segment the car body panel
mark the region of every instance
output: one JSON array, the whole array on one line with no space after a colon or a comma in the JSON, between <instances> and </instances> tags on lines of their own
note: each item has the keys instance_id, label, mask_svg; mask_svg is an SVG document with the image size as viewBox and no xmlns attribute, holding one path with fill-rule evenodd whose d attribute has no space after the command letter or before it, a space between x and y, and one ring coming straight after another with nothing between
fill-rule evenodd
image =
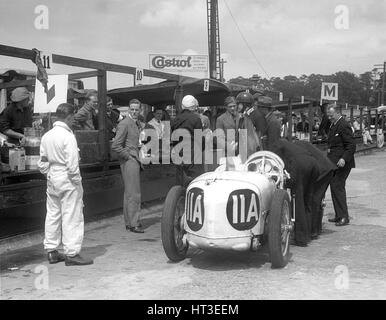
<instances>
[{"instance_id":1,"label":"car body panel","mask_svg":"<svg viewBox=\"0 0 386 320\"><path fill-rule=\"evenodd\" d=\"M188 187L185 205L184 228L187 233L186 238L190 246L205 249L228 249L240 251L249 250L251 245L251 239L255 236L264 234L265 219L270 206L273 194L277 187L273 181L260 173L241 171L226 171L218 172L214 171L197 177Z\"/></svg>"}]
</instances>

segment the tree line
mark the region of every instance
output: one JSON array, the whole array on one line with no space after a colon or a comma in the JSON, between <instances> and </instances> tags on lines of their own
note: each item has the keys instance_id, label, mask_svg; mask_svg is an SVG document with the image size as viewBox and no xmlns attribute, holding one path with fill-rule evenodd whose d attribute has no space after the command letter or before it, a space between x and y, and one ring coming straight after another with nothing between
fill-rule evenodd
<instances>
[{"instance_id":1,"label":"tree line","mask_svg":"<svg viewBox=\"0 0 386 320\"><path fill-rule=\"evenodd\" d=\"M284 99L291 98L298 99L302 96L316 100L320 99L321 89L322 82L331 82L338 83L339 89L339 101L337 102L370 107L378 105L379 94L382 84L382 73L377 79L373 73L369 71L359 75L345 71L341 71L330 75L315 74L305 75L298 77L292 75L284 76L283 78L277 77L273 77L269 79L263 78L258 75L254 75L250 78L238 77L229 80L229 83L248 86L266 92L276 93L278 98L279 91L283 93Z\"/></svg>"}]
</instances>

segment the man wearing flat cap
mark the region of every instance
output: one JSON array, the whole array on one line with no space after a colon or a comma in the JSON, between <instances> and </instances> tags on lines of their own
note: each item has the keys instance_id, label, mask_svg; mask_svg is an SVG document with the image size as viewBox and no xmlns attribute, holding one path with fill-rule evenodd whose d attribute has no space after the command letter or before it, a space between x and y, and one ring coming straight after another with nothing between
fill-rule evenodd
<instances>
[{"instance_id":1,"label":"man wearing flat cap","mask_svg":"<svg viewBox=\"0 0 386 320\"><path fill-rule=\"evenodd\" d=\"M260 143L262 138L266 133L267 129L267 122L264 116L268 113L263 111L266 110L260 105L259 104L259 99L262 95L261 93L257 93L253 95L254 104L253 102L253 108L251 108L248 112L249 117L251 120L256 130ZM260 145L261 147L261 142Z\"/></svg>"},{"instance_id":2,"label":"man wearing flat cap","mask_svg":"<svg viewBox=\"0 0 386 320\"><path fill-rule=\"evenodd\" d=\"M216 121L216 130L218 130L218 134L217 143L218 148L223 149L226 155L232 155L235 153L237 145L236 138L236 131L238 130L240 118L240 114L237 112L237 108L236 97L230 96L225 99L224 104L226 108L226 112L219 116ZM230 129L235 133L232 137L232 134L227 134Z\"/></svg>"},{"instance_id":3,"label":"man wearing flat cap","mask_svg":"<svg viewBox=\"0 0 386 320\"><path fill-rule=\"evenodd\" d=\"M277 116L278 114L274 108L272 108L272 98L265 96L258 96L258 105L260 110L265 114L266 124L267 125L265 135L262 140L263 140L263 150L271 150L272 146L280 139L281 129L281 124Z\"/></svg>"},{"instance_id":4,"label":"man wearing flat cap","mask_svg":"<svg viewBox=\"0 0 386 320\"><path fill-rule=\"evenodd\" d=\"M0 116L0 132L7 136L10 143L23 143L25 139L24 134L24 128L28 127L32 127L33 117L32 119L33 113L32 109L30 106L30 92L24 87L18 87L12 91L11 95L11 99L12 103L7 107L4 110Z\"/></svg>"},{"instance_id":5,"label":"man wearing flat cap","mask_svg":"<svg viewBox=\"0 0 386 320\"><path fill-rule=\"evenodd\" d=\"M98 95L96 91L89 91L86 96L86 102L79 110L75 115L74 119L75 121L75 127L81 130L94 130L98 129L97 127L98 99Z\"/></svg>"}]
</instances>

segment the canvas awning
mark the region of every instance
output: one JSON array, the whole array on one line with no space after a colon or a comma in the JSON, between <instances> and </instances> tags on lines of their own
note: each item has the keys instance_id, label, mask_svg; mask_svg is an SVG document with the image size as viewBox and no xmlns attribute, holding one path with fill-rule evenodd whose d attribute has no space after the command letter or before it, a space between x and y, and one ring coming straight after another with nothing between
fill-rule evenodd
<instances>
[{"instance_id":1,"label":"canvas awning","mask_svg":"<svg viewBox=\"0 0 386 320\"><path fill-rule=\"evenodd\" d=\"M200 106L214 106L223 105L224 100L230 93L229 88L223 83L219 81L211 79L181 78L180 82L168 80L156 84L146 85L142 85L134 87L128 87L109 90L108 95L112 98L115 105L126 106L128 105L131 99L137 99L146 104L153 106L163 106L175 104L176 91L180 85L183 90L183 95L193 95L199 102ZM209 84L208 91L204 91L204 85Z\"/></svg>"}]
</instances>

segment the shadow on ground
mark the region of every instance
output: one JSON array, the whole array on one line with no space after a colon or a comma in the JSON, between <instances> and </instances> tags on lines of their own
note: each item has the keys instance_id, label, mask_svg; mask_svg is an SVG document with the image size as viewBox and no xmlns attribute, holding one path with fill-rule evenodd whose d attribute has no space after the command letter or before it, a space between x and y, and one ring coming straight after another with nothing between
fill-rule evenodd
<instances>
[{"instance_id":1,"label":"shadow on ground","mask_svg":"<svg viewBox=\"0 0 386 320\"><path fill-rule=\"evenodd\" d=\"M1 255L0 256L0 271L3 272L15 268L19 269L27 265L32 264L36 264L46 262L47 257L42 244L35 245L25 248L9 251ZM103 245L99 245L91 247L83 247L81 254L88 258L94 259L100 256L103 256L107 252L107 248L112 244L107 244Z\"/></svg>"},{"instance_id":2,"label":"shadow on ground","mask_svg":"<svg viewBox=\"0 0 386 320\"><path fill-rule=\"evenodd\" d=\"M249 251L245 252L223 251L213 251L191 250L188 253L189 264L195 268L212 271L226 271L235 270L258 269L268 263L270 266L270 261L268 247L265 246L254 252Z\"/></svg>"}]
</instances>

